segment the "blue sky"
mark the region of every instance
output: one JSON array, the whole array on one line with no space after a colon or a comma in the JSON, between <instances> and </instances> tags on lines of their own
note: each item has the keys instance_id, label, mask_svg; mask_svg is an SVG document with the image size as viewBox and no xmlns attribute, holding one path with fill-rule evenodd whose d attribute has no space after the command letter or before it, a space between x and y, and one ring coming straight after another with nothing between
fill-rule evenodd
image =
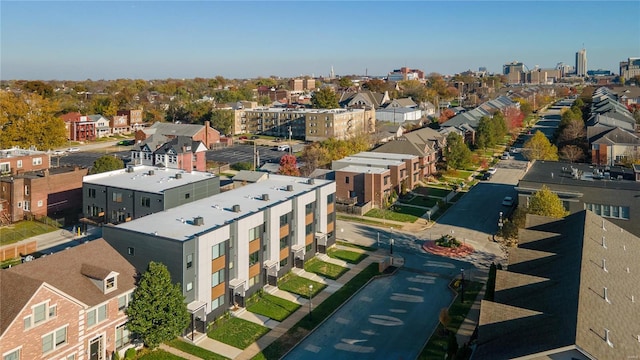
<instances>
[{"instance_id":1,"label":"blue sky","mask_svg":"<svg viewBox=\"0 0 640 360\"><path fill-rule=\"evenodd\" d=\"M640 1L605 2L597 1L508 1L500 2L478 1L412 1L408 2L374 1L261 1L257 2L187 1L103 1L45 2L1 0L0 5L0 79L70 80L130 78L148 79L210 77L219 75L229 78L312 75L327 75L332 65L338 75L361 74L382 75L402 66L449 74L485 66L489 71L502 72L502 64L515 60L522 61L528 66L554 67L559 61L574 65L576 51L584 46L587 51L589 69L603 68L618 72L619 61L640 55Z\"/></svg>"}]
</instances>

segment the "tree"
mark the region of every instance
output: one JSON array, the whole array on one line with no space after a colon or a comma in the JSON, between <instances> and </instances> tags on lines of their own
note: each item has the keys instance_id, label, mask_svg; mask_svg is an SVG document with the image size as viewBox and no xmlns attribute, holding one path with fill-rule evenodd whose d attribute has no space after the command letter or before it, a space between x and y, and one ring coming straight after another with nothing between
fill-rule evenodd
<instances>
[{"instance_id":1,"label":"tree","mask_svg":"<svg viewBox=\"0 0 640 360\"><path fill-rule=\"evenodd\" d=\"M300 157L303 164L301 171L304 176L307 176L316 169L325 166L330 162L329 157L329 152L327 148L323 146L318 142L314 142L303 150L301 157Z\"/></svg>"},{"instance_id":2,"label":"tree","mask_svg":"<svg viewBox=\"0 0 640 360\"><path fill-rule=\"evenodd\" d=\"M450 119L455 116L455 112L452 110L447 108L442 111L438 119L438 123L442 124Z\"/></svg>"},{"instance_id":3,"label":"tree","mask_svg":"<svg viewBox=\"0 0 640 360\"><path fill-rule=\"evenodd\" d=\"M556 146L551 144L545 135L540 131L536 131L532 138L525 142L523 148L523 153L525 157L529 160L549 160L558 161L558 150Z\"/></svg>"},{"instance_id":4,"label":"tree","mask_svg":"<svg viewBox=\"0 0 640 360\"><path fill-rule=\"evenodd\" d=\"M329 87L324 87L314 92L311 99L312 107L318 109L334 109L339 107L337 94Z\"/></svg>"},{"instance_id":5,"label":"tree","mask_svg":"<svg viewBox=\"0 0 640 360\"><path fill-rule=\"evenodd\" d=\"M509 132L513 135L517 134L518 129L523 126L524 115L522 111L514 107L509 107L504 110L504 116L506 121L507 127Z\"/></svg>"},{"instance_id":6,"label":"tree","mask_svg":"<svg viewBox=\"0 0 640 360\"><path fill-rule=\"evenodd\" d=\"M96 160L93 165L89 172L91 174L96 174L116 170L124 168L124 164L122 160L112 155L104 155Z\"/></svg>"},{"instance_id":7,"label":"tree","mask_svg":"<svg viewBox=\"0 0 640 360\"><path fill-rule=\"evenodd\" d=\"M550 190L545 184L540 189L531 196L529 200L528 213L556 218L561 218L567 216L569 213L564 207L562 202L558 195Z\"/></svg>"},{"instance_id":8,"label":"tree","mask_svg":"<svg viewBox=\"0 0 640 360\"><path fill-rule=\"evenodd\" d=\"M2 148L17 146L24 148L36 147L42 149L50 149L64 145L67 139L64 122L56 116L57 104L34 93L28 93L16 94L11 92L1 91L0 96L0 142Z\"/></svg>"},{"instance_id":9,"label":"tree","mask_svg":"<svg viewBox=\"0 0 640 360\"><path fill-rule=\"evenodd\" d=\"M99 114L105 117L105 118L109 118L115 116L117 112L117 104L109 97L103 96L101 97L97 97L92 100L88 110L92 114Z\"/></svg>"},{"instance_id":10,"label":"tree","mask_svg":"<svg viewBox=\"0 0 640 360\"><path fill-rule=\"evenodd\" d=\"M234 115L233 110L221 109L212 110L209 114L209 118L211 122L211 126L217 130L222 134L231 134L233 129L234 121Z\"/></svg>"},{"instance_id":11,"label":"tree","mask_svg":"<svg viewBox=\"0 0 640 360\"><path fill-rule=\"evenodd\" d=\"M584 153L582 149L578 146L576 145L565 145L567 146L562 147L560 151L560 156L563 160L567 160L571 162L578 162L584 158Z\"/></svg>"},{"instance_id":12,"label":"tree","mask_svg":"<svg viewBox=\"0 0 640 360\"><path fill-rule=\"evenodd\" d=\"M147 270L141 277L137 287L134 291L132 300L126 311L129 320L127 327L131 332L139 335L147 347L154 348L163 342L173 339L182 333L189 324L190 318L180 284L173 284L167 267L163 263L150 262Z\"/></svg>"},{"instance_id":13,"label":"tree","mask_svg":"<svg viewBox=\"0 0 640 360\"><path fill-rule=\"evenodd\" d=\"M456 169L460 169L468 167L471 163L472 156L471 152L461 136L456 133L452 132L447 137L447 144L444 150L444 154L448 167Z\"/></svg>"},{"instance_id":14,"label":"tree","mask_svg":"<svg viewBox=\"0 0 640 360\"><path fill-rule=\"evenodd\" d=\"M341 77L338 82L338 85L342 88L348 88L352 86L353 86L353 82L351 78L352 77Z\"/></svg>"},{"instance_id":15,"label":"tree","mask_svg":"<svg viewBox=\"0 0 640 360\"><path fill-rule=\"evenodd\" d=\"M373 92L384 93L384 92L389 90L389 84L384 81L385 80L377 79L371 79L363 84L362 87Z\"/></svg>"},{"instance_id":16,"label":"tree","mask_svg":"<svg viewBox=\"0 0 640 360\"><path fill-rule=\"evenodd\" d=\"M278 170L278 174L284 175L295 176L300 176L300 171L297 166L297 160L295 156L287 154L281 157L280 162L280 166Z\"/></svg>"},{"instance_id":17,"label":"tree","mask_svg":"<svg viewBox=\"0 0 640 360\"><path fill-rule=\"evenodd\" d=\"M54 90L52 86L43 82L44 81L28 81L24 84L22 88L26 91L32 92L37 94L44 98L50 98L54 95Z\"/></svg>"},{"instance_id":18,"label":"tree","mask_svg":"<svg viewBox=\"0 0 640 360\"><path fill-rule=\"evenodd\" d=\"M525 117L532 113L533 109L533 107L531 103L523 98L515 98L514 101L518 102L520 105L520 110L523 114Z\"/></svg>"}]
</instances>

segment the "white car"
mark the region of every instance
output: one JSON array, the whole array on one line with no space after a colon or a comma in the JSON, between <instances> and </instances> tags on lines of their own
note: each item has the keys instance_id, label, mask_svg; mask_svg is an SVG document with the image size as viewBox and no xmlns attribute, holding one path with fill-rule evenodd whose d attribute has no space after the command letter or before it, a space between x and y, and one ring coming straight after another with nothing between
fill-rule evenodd
<instances>
[{"instance_id":1,"label":"white car","mask_svg":"<svg viewBox=\"0 0 640 360\"><path fill-rule=\"evenodd\" d=\"M514 199L510 196L506 196L503 200L502 205L507 206L513 206L514 202Z\"/></svg>"},{"instance_id":2,"label":"white car","mask_svg":"<svg viewBox=\"0 0 640 360\"><path fill-rule=\"evenodd\" d=\"M493 168L489 168L487 171L487 173L492 174L492 175L496 173L497 171L497 169L492 167Z\"/></svg>"},{"instance_id":3,"label":"white car","mask_svg":"<svg viewBox=\"0 0 640 360\"><path fill-rule=\"evenodd\" d=\"M65 154L65 151L63 150L56 150L51 153L55 156L61 156Z\"/></svg>"},{"instance_id":4,"label":"white car","mask_svg":"<svg viewBox=\"0 0 640 360\"><path fill-rule=\"evenodd\" d=\"M508 152L504 152L501 157L502 160L506 160L510 159L510 154Z\"/></svg>"},{"instance_id":5,"label":"white car","mask_svg":"<svg viewBox=\"0 0 640 360\"><path fill-rule=\"evenodd\" d=\"M72 152L79 152L80 150L80 148L76 147L70 147L72 148L68 148L67 151L71 153Z\"/></svg>"}]
</instances>

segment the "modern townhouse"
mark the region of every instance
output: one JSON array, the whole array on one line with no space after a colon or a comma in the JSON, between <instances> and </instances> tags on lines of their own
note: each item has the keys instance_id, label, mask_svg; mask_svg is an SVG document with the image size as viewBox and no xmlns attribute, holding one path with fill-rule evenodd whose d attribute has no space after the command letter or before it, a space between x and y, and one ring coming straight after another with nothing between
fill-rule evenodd
<instances>
[{"instance_id":1,"label":"modern townhouse","mask_svg":"<svg viewBox=\"0 0 640 360\"><path fill-rule=\"evenodd\" d=\"M131 335L126 327L127 318L125 311L134 291L137 272L134 267L103 240L99 239L50 255L0 271L0 355L2 360L37 360L41 359L72 360L102 360L111 359L114 352L118 350L122 356L131 343Z\"/></svg>"},{"instance_id":2,"label":"modern townhouse","mask_svg":"<svg viewBox=\"0 0 640 360\"><path fill-rule=\"evenodd\" d=\"M401 161L405 162L405 167L407 175L403 181L407 190L410 190L416 187L419 181L423 180L423 170L421 166L420 158L416 155L396 153L372 152L361 152L350 156L350 157L369 159L371 159Z\"/></svg>"},{"instance_id":3,"label":"modern townhouse","mask_svg":"<svg viewBox=\"0 0 640 360\"><path fill-rule=\"evenodd\" d=\"M85 176L82 185L82 205L84 217L84 221L91 223L111 223L115 224L132 220L144 216L188 203L220 193L220 178L210 173L193 171L187 172L183 170L140 165L103 173Z\"/></svg>"},{"instance_id":4,"label":"modern townhouse","mask_svg":"<svg viewBox=\"0 0 640 360\"><path fill-rule=\"evenodd\" d=\"M420 165L422 172L420 178L424 178L432 175L436 173L436 165L442 156L442 150L446 144L446 135L430 128L422 128L417 130L406 133L396 140L390 141L372 150L374 152L404 154L415 155L419 157Z\"/></svg>"},{"instance_id":5,"label":"modern townhouse","mask_svg":"<svg viewBox=\"0 0 640 360\"><path fill-rule=\"evenodd\" d=\"M336 184L336 201L339 205L352 206L356 204L360 206L364 204L371 203L371 207L382 207L383 202L390 196L393 189L391 179L391 170L387 168L375 167L371 167L360 165L349 165L334 171L334 176Z\"/></svg>"},{"instance_id":6,"label":"modern townhouse","mask_svg":"<svg viewBox=\"0 0 640 360\"><path fill-rule=\"evenodd\" d=\"M405 161L396 159L388 159L368 157L362 157L350 156L339 160L332 161L332 170L339 172L343 168L354 165L355 166L374 167L386 169L390 169L390 176L383 179L384 185L390 184L392 189L398 194L400 194L403 188L408 188L409 184L410 171L412 168L407 169L407 164Z\"/></svg>"},{"instance_id":7,"label":"modern townhouse","mask_svg":"<svg viewBox=\"0 0 640 360\"><path fill-rule=\"evenodd\" d=\"M244 300L267 284L273 285L294 266L299 267L318 252L323 252L335 242L335 183L331 181L275 175L269 175L268 179L248 185L117 225L103 226L103 238L139 270L145 269L150 261L162 262L167 266L174 282L181 284L188 308L195 322L194 329L204 331L206 324L235 306L244 306Z\"/></svg>"}]
</instances>

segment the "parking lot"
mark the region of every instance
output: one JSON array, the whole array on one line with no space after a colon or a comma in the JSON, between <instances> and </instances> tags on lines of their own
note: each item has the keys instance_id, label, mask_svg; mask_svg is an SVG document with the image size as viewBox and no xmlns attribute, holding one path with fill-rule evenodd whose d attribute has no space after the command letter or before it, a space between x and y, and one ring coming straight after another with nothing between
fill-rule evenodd
<instances>
[{"instance_id":1,"label":"parking lot","mask_svg":"<svg viewBox=\"0 0 640 360\"><path fill-rule=\"evenodd\" d=\"M214 161L228 163L232 164L242 162L253 162L254 156L254 146L252 145L237 144L230 147L208 151L206 155L207 161ZM255 149L258 153L261 165L268 162L278 163L283 155L289 153L285 151L278 151L276 147L270 146L256 146ZM293 148L295 152L297 149Z\"/></svg>"}]
</instances>

